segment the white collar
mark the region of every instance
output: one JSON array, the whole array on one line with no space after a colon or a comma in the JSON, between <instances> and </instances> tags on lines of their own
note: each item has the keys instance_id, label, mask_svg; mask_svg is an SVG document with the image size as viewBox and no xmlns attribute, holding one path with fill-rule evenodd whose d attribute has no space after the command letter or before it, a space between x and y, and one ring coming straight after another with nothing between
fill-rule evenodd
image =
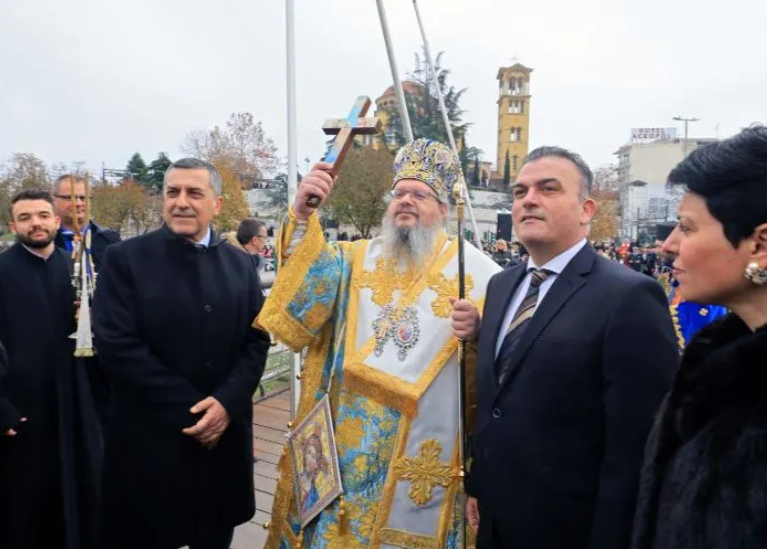
<instances>
[{"instance_id":1,"label":"white collar","mask_svg":"<svg viewBox=\"0 0 767 549\"><path fill-rule=\"evenodd\" d=\"M200 241L196 242L197 245L201 245L207 248L210 244L211 236L211 230L209 226L205 235Z\"/></svg>"},{"instance_id":2,"label":"white collar","mask_svg":"<svg viewBox=\"0 0 767 549\"><path fill-rule=\"evenodd\" d=\"M47 262L53 255L54 251L55 253L55 247L53 252L47 256L45 256L37 251L37 250L26 245L22 243L18 243L31 254Z\"/></svg>"},{"instance_id":3,"label":"white collar","mask_svg":"<svg viewBox=\"0 0 767 549\"><path fill-rule=\"evenodd\" d=\"M542 266L536 265L531 256L528 260L527 270L529 271L541 268L553 272L551 273L559 274L564 270L569 263L581 250L587 243L587 240L584 238L573 246L555 257Z\"/></svg>"}]
</instances>

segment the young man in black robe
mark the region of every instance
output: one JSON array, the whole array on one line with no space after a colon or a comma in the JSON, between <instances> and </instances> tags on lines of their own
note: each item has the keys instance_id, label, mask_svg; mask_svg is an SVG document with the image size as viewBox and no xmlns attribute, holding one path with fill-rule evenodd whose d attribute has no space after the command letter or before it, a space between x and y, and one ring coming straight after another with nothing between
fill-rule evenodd
<instances>
[{"instance_id":1,"label":"young man in black robe","mask_svg":"<svg viewBox=\"0 0 767 549\"><path fill-rule=\"evenodd\" d=\"M76 364L73 357L74 341L69 337L75 330L75 295L70 279L70 263L67 253L56 248L53 242L59 223L55 215L51 196L47 191L29 190L18 193L12 200L10 229L17 235L17 243L0 257L0 339L8 352L8 370L0 388L0 418L8 422L0 427L0 547L11 549L40 549L44 548L89 549L98 547L97 484L100 471L101 435L86 374Z\"/></svg>"},{"instance_id":2,"label":"young man in black robe","mask_svg":"<svg viewBox=\"0 0 767 549\"><path fill-rule=\"evenodd\" d=\"M269 335L251 328L264 300L251 257L213 235L210 226L222 203L220 177L214 166L192 158L175 162L164 175L164 228L120 243L107 248L94 303L96 345L112 389L106 421L106 449L103 493L107 542L109 549L175 549L186 544L192 549L229 549L234 527L249 520L255 513L252 441L252 398L263 372L269 347Z\"/></svg>"}]
</instances>

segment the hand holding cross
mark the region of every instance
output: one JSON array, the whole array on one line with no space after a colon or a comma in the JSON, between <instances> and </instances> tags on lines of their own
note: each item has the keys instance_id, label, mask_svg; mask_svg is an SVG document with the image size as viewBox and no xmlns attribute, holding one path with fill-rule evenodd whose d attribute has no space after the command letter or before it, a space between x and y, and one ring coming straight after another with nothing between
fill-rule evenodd
<instances>
[{"instance_id":1,"label":"hand holding cross","mask_svg":"<svg viewBox=\"0 0 767 549\"><path fill-rule=\"evenodd\" d=\"M381 122L376 118L364 118L372 102L369 97L359 96L346 119L328 119L323 126L323 130L326 134L335 136L323 160L315 165L307 176L303 178L292 210L299 220L304 220L327 199L345 156L351 146L356 135L367 135L379 133L381 129Z\"/></svg>"}]
</instances>

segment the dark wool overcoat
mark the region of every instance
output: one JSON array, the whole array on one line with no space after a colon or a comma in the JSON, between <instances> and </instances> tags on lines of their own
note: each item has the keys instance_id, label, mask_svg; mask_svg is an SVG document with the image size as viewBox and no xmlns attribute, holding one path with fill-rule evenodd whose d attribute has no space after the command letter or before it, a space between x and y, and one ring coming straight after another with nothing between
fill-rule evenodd
<instances>
[{"instance_id":1,"label":"dark wool overcoat","mask_svg":"<svg viewBox=\"0 0 767 549\"><path fill-rule=\"evenodd\" d=\"M112 390L107 409L103 492L107 541L110 548L126 547L147 549L180 547L209 533L248 521L255 513L253 477L252 398L264 369L270 342L268 335L250 327L264 301L251 257L213 236L208 247L194 245L165 228L108 247L102 267L94 305L96 344ZM232 421L215 448L210 451L182 431L202 418L189 410L208 396L213 396L227 409Z\"/></svg>"}]
</instances>

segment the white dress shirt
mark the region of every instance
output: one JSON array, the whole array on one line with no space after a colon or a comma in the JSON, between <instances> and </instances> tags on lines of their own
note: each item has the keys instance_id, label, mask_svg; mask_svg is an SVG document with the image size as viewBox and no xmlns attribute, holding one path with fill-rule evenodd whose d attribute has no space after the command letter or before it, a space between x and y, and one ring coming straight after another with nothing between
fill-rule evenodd
<instances>
[{"instance_id":1,"label":"white dress shirt","mask_svg":"<svg viewBox=\"0 0 767 549\"><path fill-rule=\"evenodd\" d=\"M585 238L567 250L558 255L542 266L536 265L531 256L526 267L527 273L517 288L511 301L500 330L496 345L495 356L497 357L509 327L530 286L531 275L529 271L537 269L545 269L552 272L540 286L536 308L542 302L558 275L566 268L569 263L588 242Z\"/></svg>"},{"instance_id":2,"label":"white dress shirt","mask_svg":"<svg viewBox=\"0 0 767 549\"><path fill-rule=\"evenodd\" d=\"M208 247L210 244L210 242L212 234L210 227L209 226L205 235L200 241L196 242L197 245L202 245L200 246Z\"/></svg>"}]
</instances>

